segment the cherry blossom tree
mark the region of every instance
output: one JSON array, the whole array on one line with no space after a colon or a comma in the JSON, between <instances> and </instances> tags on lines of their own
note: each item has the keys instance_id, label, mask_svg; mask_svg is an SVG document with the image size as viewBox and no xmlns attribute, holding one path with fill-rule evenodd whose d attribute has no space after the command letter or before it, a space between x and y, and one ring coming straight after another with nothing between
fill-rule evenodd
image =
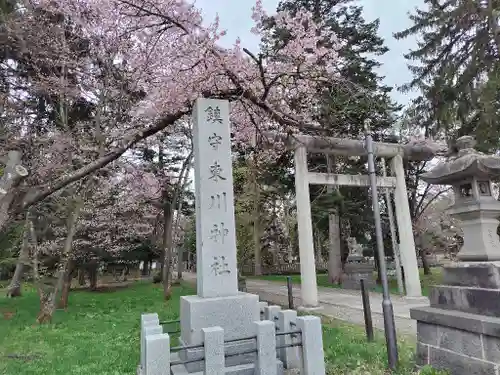
<instances>
[{"instance_id":1,"label":"cherry blossom tree","mask_svg":"<svg viewBox=\"0 0 500 375\"><path fill-rule=\"evenodd\" d=\"M9 204L2 205L0 227L4 227L11 215L22 211L52 194L115 160L144 139L172 126L177 121L190 113L193 103L200 96L224 98L233 101L232 118L238 134L245 138L253 127L247 120L249 114L262 119L268 124L296 131L306 124L311 123L316 95L306 95L315 92L317 82L335 79L334 69L337 59L336 49L324 49L317 43L321 39L322 25L313 23L311 14L304 12L292 17L285 12L278 13L274 18L277 24L290 33L289 41L271 53L248 52L238 39L232 49L223 49L216 44L224 32L219 30L217 19L207 27L203 26L200 11L185 1L142 0L138 1L119 0L41 1L25 2L24 16L30 17L41 9L47 14L62 14L72 21L72 26L89 41L88 48L93 56L106 63L124 79L135 84L132 89L143 97L108 126L113 130L106 136L115 138L107 143L106 153L99 154L75 170L52 179L29 194L24 194L17 205ZM29 41L30 48L38 44L54 54L61 49L48 45L56 30L49 28L44 30L38 25L25 34L21 42ZM80 91L102 91L103 86L95 85L103 71L91 65L84 85L77 85ZM253 31L259 35L265 17L261 2L257 1L254 11L256 27ZM22 28L20 19L14 19L9 26L13 33ZM296 98L310 98L297 111ZM54 80L54 76L45 79L50 88ZM40 59L51 57L43 55L41 47L38 51Z\"/></svg>"},{"instance_id":2,"label":"cherry blossom tree","mask_svg":"<svg viewBox=\"0 0 500 375\"><path fill-rule=\"evenodd\" d=\"M166 299L170 298L172 279L173 251L175 244L180 242L179 235L181 229L180 222L185 189L188 183L189 172L192 165L192 147L191 126L190 122L178 122L168 135L153 136L139 149L144 157L139 163L135 160L135 170L127 173L131 183L135 185L139 194L143 196L145 201L157 209L156 233L163 235L157 237L156 244L160 251L162 263L161 274L164 290L164 295ZM180 257L178 253L177 263L180 268Z\"/></svg>"},{"instance_id":3,"label":"cherry blossom tree","mask_svg":"<svg viewBox=\"0 0 500 375\"><path fill-rule=\"evenodd\" d=\"M452 218L446 213L446 209L451 205L453 200L451 191L447 194L443 194L433 199L429 199L428 203L422 213L416 221L413 228L416 241L424 251L437 252L444 252L448 257L453 258L458 251L459 245L459 240L462 236L462 232L459 224L457 220Z\"/></svg>"},{"instance_id":4,"label":"cherry blossom tree","mask_svg":"<svg viewBox=\"0 0 500 375\"><path fill-rule=\"evenodd\" d=\"M77 261L85 258L99 260L104 257L112 257L130 249L133 242L139 240L143 241L152 235L154 224L154 208L138 193L136 185L132 184L123 174L118 173L114 176L92 176L72 185L60 193L53 195L41 205L37 206L37 211L28 219L32 249L33 274L40 296L40 312L37 320L41 323L50 321L58 300L58 292L62 293L60 303L61 307L67 307L71 278ZM143 191L147 184L141 183ZM148 182L147 177L142 182Z\"/></svg>"},{"instance_id":5,"label":"cherry blossom tree","mask_svg":"<svg viewBox=\"0 0 500 375\"><path fill-rule=\"evenodd\" d=\"M193 104L198 97L224 98L232 102L231 118L236 141L246 143L262 130L286 131L291 134L318 126L315 120L320 98L318 94L325 82L343 82L336 74L338 59L335 36L328 30L329 48L323 47L325 24L315 22L312 14L305 12L289 13L282 11L271 17L264 13L261 0L257 0L253 9L254 33L263 38L267 37L265 23L272 19L276 28L287 34L286 40L271 49L250 52L237 39L232 48L220 48L219 41L225 32L219 28L218 18L205 27L200 11L185 0L22 0L20 9L5 20L5 36L16 46L20 56L30 61L32 74L27 78L20 76L18 67L12 66L11 89L1 98L5 108L3 116L11 120L6 127L2 145L6 170L0 182L0 230L10 222L27 216L26 227L30 234L34 273L41 279L43 271L42 256L57 258L57 283L46 292L40 286L41 308L39 321L50 319L58 291L68 288L71 262L75 255L99 247L115 253L125 248L130 239L122 229L129 228L136 237L161 232L164 293L166 299L170 296L172 246L181 199L191 162L188 156L174 174L164 173L165 166L158 158L161 172L146 169L149 165L132 160L137 168L121 173L116 170L124 157L148 143L157 143L159 148L169 147L169 141L177 137L182 124L188 123ZM30 99L43 96L46 116ZM134 217L154 217L153 223L134 221ZM98 190L102 183L112 187Z\"/></svg>"}]
</instances>

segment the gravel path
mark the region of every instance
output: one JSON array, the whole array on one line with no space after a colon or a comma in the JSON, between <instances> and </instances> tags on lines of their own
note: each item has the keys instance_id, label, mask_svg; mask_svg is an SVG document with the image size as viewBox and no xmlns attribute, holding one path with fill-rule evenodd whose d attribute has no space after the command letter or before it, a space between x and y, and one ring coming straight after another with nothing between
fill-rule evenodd
<instances>
[{"instance_id":1,"label":"gravel path","mask_svg":"<svg viewBox=\"0 0 500 375\"><path fill-rule=\"evenodd\" d=\"M364 325L364 321L362 304L360 292L358 291L327 288L318 288L318 295L321 308L317 313L329 317L361 325ZM418 299L408 299L398 296L390 296L393 306L396 328L398 333L405 334L416 335L416 322L410 318L410 308L418 306L429 306L428 298ZM284 306L288 305L287 286L277 282L263 280L247 279L247 289L249 293L258 294L261 300L271 303ZM382 309L382 296L378 293L370 292L370 302L372 313L373 327L383 330L384 328ZM300 291L300 286L293 286L294 306L301 306ZM196 274L190 273L184 273L183 278L189 282L196 282Z\"/></svg>"}]
</instances>

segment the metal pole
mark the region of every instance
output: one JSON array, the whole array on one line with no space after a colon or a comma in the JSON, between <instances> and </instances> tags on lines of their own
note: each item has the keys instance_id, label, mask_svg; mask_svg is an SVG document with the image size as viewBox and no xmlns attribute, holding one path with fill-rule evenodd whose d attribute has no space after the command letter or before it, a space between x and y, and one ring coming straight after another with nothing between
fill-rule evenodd
<instances>
[{"instance_id":1,"label":"metal pole","mask_svg":"<svg viewBox=\"0 0 500 375\"><path fill-rule=\"evenodd\" d=\"M401 271L400 258L399 247L396 238L396 231L395 227L394 214L392 205L391 192L387 187L385 190L385 196L388 214L391 234L391 238L394 257L397 282L399 294L404 295L404 288L402 275ZM381 157L381 161L383 176L386 177L387 173L385 159Z\"/></svg>"},{"instance_id":2,"label":"metal pole","mask_svg":"<svg viewBox=\"0 0 500 375\"><path fill-rule=\"evenodd\" d=\"M365 143L368 159L368 171L372 196L372 202L376 235L377 249L383 292L383 299L382 303L384 322L388 359L388 364L390 369L395 371L398 361L398 351L396 337L396 332L394 319L393 306L390 297L387 276L387 270L384 249L381 222L380 211L378 199L378 194L375 171L373 144L372 137L369 128L369 124L365 121Z\"/></svg>"},{"instance_id":3,"label":"metal pole","mask_svg":"<svg viewBox=\"0 0 500 375\"><path fill-rule=\"evenodd\" d=\"M367 339L370 342L372 342L374 338L372 318L370 302L369 297L369 293L365 287L365 280L361 278L360 283L362 298L364 316Z\"/></svg>"},{"instance_id":4,"label":"metal pole","mask_svg":"<svg viewBox=\"0 0 500 375\"><path fill-rule=\"evenodd\" d=\"M288 301L289 309L293 310L294 309L293 296L292 284L292 280L291 276L287 276L287 283L288 297Z\"/></svg>"}]
</instances>

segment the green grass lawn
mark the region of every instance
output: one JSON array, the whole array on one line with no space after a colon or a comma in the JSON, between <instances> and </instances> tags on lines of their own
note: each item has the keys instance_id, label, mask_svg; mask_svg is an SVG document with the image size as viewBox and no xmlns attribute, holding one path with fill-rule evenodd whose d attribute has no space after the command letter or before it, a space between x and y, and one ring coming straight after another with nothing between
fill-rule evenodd
<instances>
[{"instance_id":1,"label":"green grass lawn","mask_svg":"<svg viewBox=\"0 0 500 375\"><path fill-rule=\"evenodd\" d=\"M57 311L52 324L40 326L34 322L38 309L38 297L33 290L25 289L23 298L7 299L0 297L0 375L110 375L134 374L139 358L139 326L140 314L144 312L158 312L161 320L170 320L178 318L180 295L195 293L192 288L184 285L175 287L172 300L166 303L162 301L162 294L159 286L148 283L138 282L127 288L114 291L89 292L85 291L72 291L68 311ZM377 333L376 343L366 343L363 328L335 321L324 323L324 341L327 366L329 375L352 374L384 375L386 365L385 342L381 333ZM400 337L399 341L401 364L401 368L398 374L412 374L414 343L411 339Z\"/></svg>"},{"instance_id":2,"label":"green grass lawn","mask_svg":"<svg viewBox=\"0 0 500 375\"><path fill-rule=\"evenodd\" d=\"M433 285L439 284L442 278L442 269L437 267L432 269L431 275L424 275L422 269L420 269L420 277L423 295L428 296L429 292L429 287ZM329 283L327 274L317 274L317 285L323 287L340 288L342 287L336 284L334 285ZM272 281L277 282L286 283L286 276L280 275L265 275L261 276L249 276L252 278ZM389 286L391 293L398 294L397 280L394 278L389 278ZM300 275L291 275L292 279L292 283L297 284L301 283ZM373 290L382 293L382 287L378 285ZM376 279L377 275L374 271L374 278Z\"/></svg>"}]
</instances>

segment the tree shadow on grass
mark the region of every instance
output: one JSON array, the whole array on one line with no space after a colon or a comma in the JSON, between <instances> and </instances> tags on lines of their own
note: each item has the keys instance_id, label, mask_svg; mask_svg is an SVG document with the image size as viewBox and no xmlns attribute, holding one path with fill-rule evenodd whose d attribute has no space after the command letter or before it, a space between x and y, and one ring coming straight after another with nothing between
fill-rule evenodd
<instances>
[{"instance_id":1,"label":"tree shadow on grass","mask_svg":"<svg viewBox=\"0 0 500 375\"><path fill-rule=\"evenodd\" d=\"M92 289L89 287L82 287L74 289L72 287L71 292L72 293L90 292L95 293L110 293L130 288L133 284L130 284L126 285L105 285L99 286L96 288Z\"/></svg>"}]
</instances>

